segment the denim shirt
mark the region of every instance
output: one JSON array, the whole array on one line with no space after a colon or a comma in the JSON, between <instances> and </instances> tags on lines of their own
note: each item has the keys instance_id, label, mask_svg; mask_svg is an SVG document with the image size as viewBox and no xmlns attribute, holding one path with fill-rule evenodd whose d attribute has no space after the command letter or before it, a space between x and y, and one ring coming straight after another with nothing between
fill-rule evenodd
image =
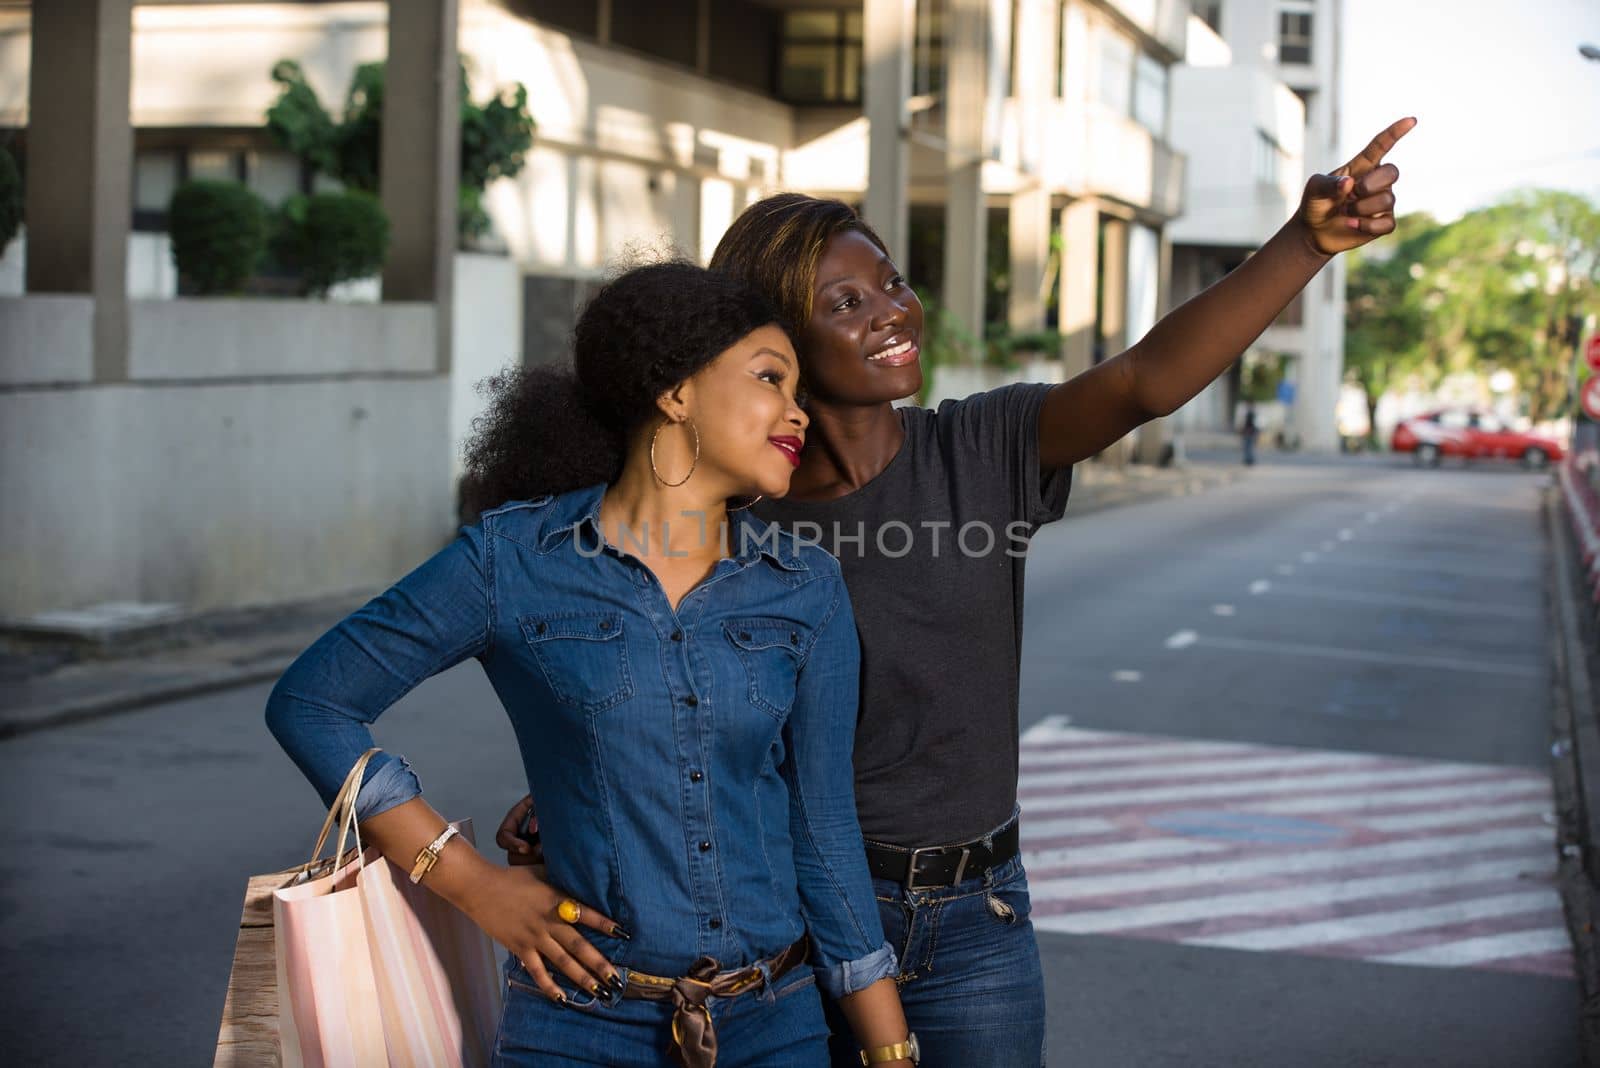
<instances>
[{"instance_id":1,"label":"denim shirt","mask_svg":"<svg viewBox=\"0 0 1600 1068\"><path fill-rule=\"evenodd\" d=\"M854 806L852 752L858 702L859 644L837 560L743 513L733 513L731 552L674 610L657 578L642 562L605 543L598 520L604 485L488 511L440 552L322 636L289 667L269 697L266 722L285 750L329 804L356 759L373 744L369 724L419 682L470 657L478 658L512 722L535 806L551 885L601 910L634 935L629 942L580 928L615 965L678 977L702 954L736 968L776 953L809 931L819 985L838 998L897 971L894 952L883 937ZM365 819L422 793L408 762L385 751L373 760L359 798L358 818Z\"/></svg>"}]
</instances>

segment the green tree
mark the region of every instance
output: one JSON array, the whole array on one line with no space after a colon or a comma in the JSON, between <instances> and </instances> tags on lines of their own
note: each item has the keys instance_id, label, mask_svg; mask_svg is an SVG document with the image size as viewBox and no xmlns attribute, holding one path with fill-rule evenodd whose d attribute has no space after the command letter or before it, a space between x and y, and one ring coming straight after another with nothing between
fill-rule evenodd
<instances>
[{"instance_id":1,"label":"green tree","mask_svg":"<svg viewBox=\"0 0 1600 1068\"><path fill-rule=\"evenodd\" d=\"M266 206L257 195L238 182L195 180L178 187L169 204L169 222L173 259L180 274L201 296L240 292L262 261L268 248L269 223Z\"/></svg>"},{"instance_id":2,"label":"green tree","mask_svg":"<svg viewBox=\"0 0 1600 1068\"><path fill-rule=\"evenodd\" d=\"M358 66L347 92L343 116L336 120L327 112L296 62L284 59L274 66L271 77L284 88L266 115L268 128L280 144L306 161L313 169L359 191L377 193L386 66L381 62ZM527 89L519 83L499 91L483 105L471 101L465 60L460 65L460 175L457 231L463 242L486 235L491 225L481 200L490 181L519 174L532 144L535 124L528 109Z\"/></svg>"},{"instance_id":3,"label":"green tree","mask_svg":"<svg viewBox=\"0 0 1600 1068\"><path fill-rule=\"evenodd\" d=\"M1390 241L1370 244L1354 251L1347 276L1345 360L1346 376L1361 386L1366 394L1371 436L1376 439L1376 412L1380 397L1414 373L1431 371L1422 286L1429 250L1443 229L1430 215L1420 213L1401 217Z\"/></svg>"}]
</instances>

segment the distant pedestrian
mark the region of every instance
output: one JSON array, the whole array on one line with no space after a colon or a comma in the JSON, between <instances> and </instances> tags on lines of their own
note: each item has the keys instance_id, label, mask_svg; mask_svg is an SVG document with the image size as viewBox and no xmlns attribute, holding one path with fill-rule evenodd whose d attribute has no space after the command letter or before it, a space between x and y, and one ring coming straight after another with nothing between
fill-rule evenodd
<instances>
[{"instance_id":1,"label":"distant pedestrian","mask_svg":"<svg viewBox=\"0 0 1600 1068\"><path fill-rule=\"evenodd\" d=\"M1245 413L1240 429L1244 465L1252 466L1256 463L1255 451L1259 433L1259 427L1254 404L1248 404Z\"/></svg>"}]
</instances>

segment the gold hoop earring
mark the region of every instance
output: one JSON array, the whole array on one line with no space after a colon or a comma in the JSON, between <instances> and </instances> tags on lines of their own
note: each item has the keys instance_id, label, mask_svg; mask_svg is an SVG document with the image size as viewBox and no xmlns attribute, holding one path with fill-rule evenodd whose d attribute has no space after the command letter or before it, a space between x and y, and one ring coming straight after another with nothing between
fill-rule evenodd
<instances>
[{"instance_id":1,"label":"gold hoop earring","mask_svg":"<svg viewBox=\"0 0 1600 1068\"><path fill-rule=\"evenodd\" d=\"M653 476L664 487L673 488L681 486L687 482L692 475L697 465L700 452L700 439L697 428L691 420L686 419L684 422L694 435L694 454L689 471L682 480L675 482L669 482L662 478L657 467L656 458L656 444L660 431L670 424L670 420L665 421L658 426L652 436L650 448L650 463Z\"/></svg>"},{"instance_id":2,"label":"gold hoop earring","mask_svg":"<svg viewBox=\"0 0 1600 1068\"><path fill-rule=\"evenodd\" d=\"M752 507L761 500L764 499L764 495L758 495L743 504L726 510L729 512L734 512L746 510Z\"/></svg>"}]
</instances>

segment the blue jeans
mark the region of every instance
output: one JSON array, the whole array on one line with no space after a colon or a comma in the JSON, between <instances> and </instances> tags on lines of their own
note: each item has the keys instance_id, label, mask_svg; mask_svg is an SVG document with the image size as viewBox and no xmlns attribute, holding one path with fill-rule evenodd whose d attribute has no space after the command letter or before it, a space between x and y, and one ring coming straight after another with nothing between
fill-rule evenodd
<instances>
[{"instance_id":1,"label":"blue jeans","mask_svg":"<svg viewBox=\"0 0 1600 1068\"><path fill-rule=\"evenodd\" d=\"M576 990L564 976L551 973L569 999L566 1008L549 1001L519 962L511 958L506 965L507 987L492 1059L494 1068L596 1066L611 1068L657 1068L670 1062L672 1002L598 997ZM718 1038L718 1068L819 1068L828 1064L827 1029L813 971L801 964L766 987L730 999L712 998L708 1003Z\"/></svg>"},{"instance_id":2,"label":"blue jeans","mask_svg":"<svg viewBox=\"0 0 1600 1068\"><path fill-rule=\"evenodd\" d=\"M1041 1068L1044 1062L1045 1014L1042 969L1030 912L1026 875L1019 855L981 877L966 880L953 887L911 891L896 883L874 878L875 894L886 936L899 954L901 972L897 979L906 1017L922 1048L921 1068ZM834 1068L859 1067L858 1048L838 1007L829 1002L825 1005L833 1035L830 1046Z\"/></svg>"}]
</instances>

